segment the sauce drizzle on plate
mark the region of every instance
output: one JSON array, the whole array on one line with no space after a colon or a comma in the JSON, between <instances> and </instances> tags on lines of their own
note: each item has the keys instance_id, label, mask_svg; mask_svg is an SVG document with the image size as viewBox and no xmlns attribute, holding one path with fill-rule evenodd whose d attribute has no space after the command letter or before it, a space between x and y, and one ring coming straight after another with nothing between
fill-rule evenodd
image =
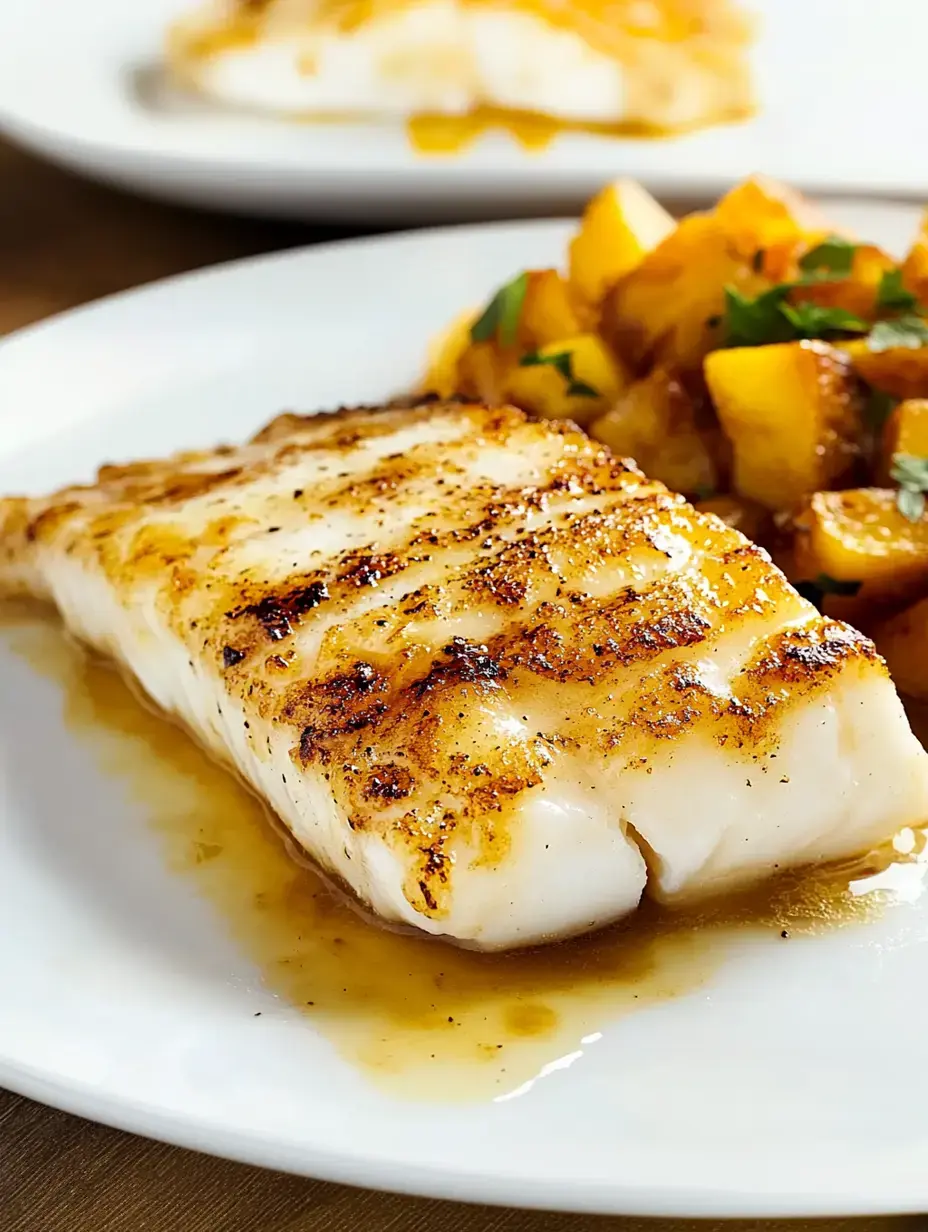
<instances>
[{"instance_id":1,"label":"sauce drizzle on plate","mask_svg":"<svg viewBox=\"0 0 928 1232\"><path fill-rule=\"evenodd\" d=\"M840 866L785 875L749 893L683 913L646 904L628 921L594 935L542 949L499 955L481 954L375 925L309 866L257 799L180 729L141 701L116 671L64 636L56 619L30 606L0 606L0 635L14 651L61 687L66 726L90 751L101 772L118 779L160 844L168 866L213 905L218 920L281 1003L267 1012L291 1013L295 1006L353 1063L379 1084L410 1098L510 1098L526 1090L537 1077L574 1063L621 1014L692 992L708 983L725 959L742 959L762 946L797 943L810 934L874 917L892 900L918 898L928 866L924 834L906 830L883 850Z\"/></svg>"}]
</instances>

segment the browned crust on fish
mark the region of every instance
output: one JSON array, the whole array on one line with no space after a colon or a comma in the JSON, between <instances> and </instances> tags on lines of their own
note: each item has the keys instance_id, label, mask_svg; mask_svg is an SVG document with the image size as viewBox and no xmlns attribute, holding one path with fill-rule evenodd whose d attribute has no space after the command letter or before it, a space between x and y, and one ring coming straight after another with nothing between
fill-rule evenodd
<instances>
[{"instance_id":1,"label":"browned crust on fish","mask_svg":"<svg viewBox=\"0 0 928 1232\"><path fill-rule=\"evenodd\" d=\"M69 488L43 501L8 500L0 504L0 589L35 589L30 568L48 551L104 578L122 605L150 598L197 668L220 679L228 712L247 724L258 757L270 731L287 740L294 772L321 773L353 828L380 832L404 854L409 872L405 892L417 910L439 918L446 906L449 870L463 840L472 860L492 863L507 851L512 806L541 785L558 749L582 750L591 760L621 757L647 771L653 751L697 736L751 760L775 756L780 726L788 712L850 671L886 672L871 643L845 626L824 619L791 588L766 554L712 515L701 514L567 423L534 422L515 408L436 403L409 407L344 409L334 415L279 416L246 445L100 469L95 485ZM370 521L370 541L314 560L302 547L271 578L259 563L289 536L323 537L327 519L355 514ZM473 482L474 452L495 446L540 459L532 483ZM710 691L698 666L733 632L747 636L751 650L725 698ZM437 416L459 434L450 444L422 441L394 454L380 448L396 433L435 424ZM481 638L457 631L477 612L488 630ZM299 476L301 466L314 478L281 487L280 473ZM522 726L512 732L493 718L514 714Z\"/></svg>"}]
</instances>

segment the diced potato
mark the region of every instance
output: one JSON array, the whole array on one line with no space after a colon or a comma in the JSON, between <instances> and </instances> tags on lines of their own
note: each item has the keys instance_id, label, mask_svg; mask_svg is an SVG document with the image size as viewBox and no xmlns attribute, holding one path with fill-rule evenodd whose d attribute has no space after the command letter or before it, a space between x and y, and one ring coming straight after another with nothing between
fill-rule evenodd
<instances>
[{"instance_id":1,"label":"diced potato","mask_svg":"<svg viewBox=\"0 0 928 1232\"><path fill-rule=\"evenodd\" d=\"M662 481L673 490L692 495L719 487L719 466L710 429L702 426L703 410L679 380L666 371L655 369L650 375L632 384L607 413L593 423L590 430L592 436L608 445L619 456L634 458L649 477Z\"/></svg>"},{"instance_id":2,"label":"diced potato","mask_svg":"<svg viewBox=\"0 0 928 1232\"><path fill-rule=\"evenodd\" d=\"M583 332L583 324L570 286L560 273L553 269L528 271L526 291L518 325L518 340L525 350L535 350L559 339L572 337Z\"/></svg>"},{"instance_id":3,"label":"diced potato","mask_svg":"<svg viewBox=\"0 0 928 1232\"><path fill-rule=\"evenodd\" d=\"M918 234L902 266L904 285L923 302L928 303L928 210L923 214Z\"/></svg>"},{"instance_id":4,"label":"diced potato","mask_svg":"<svg viewBox=\"0 0 928 1232\"><path fill-rule=\"evenodd\" d=\"M442 397L449 397L460 390L459 364L470 343L470 329L478 314L475 310L468 310L460 314L445 331L431 342L428 351L428 365L426 374L421 384L421 392L434 393Z\"/></svg>"},{"instance_id":5,"label":"diced potato","mask_svg":"<svg viewBox=\"0 0 928 1232\"><path fill-rule=\"evenodd\" d=\"M732 252L716 219L712 215L695 214L688 217L627 276L616 285L604 300L601 328L611 346L641 374L653 364L677 371L697 371L704 354L720 341L719 324L724 305L724 285L732 283L753 295L769 284Z\"/></svg>"},{"instance_id":6,"label":"diced potato","mask_svg":"<svg viewBox=\"0 0 928 1232\"><path fill-rule=\"evenodd\" d=\"M918 457L928 457L928 400L910 399L899 403L892 412L885 425L881 447L881 462L880 469L881 481L890 484L890 471L894 454L903 453Z\"/></svg>"},{"instance_id":7,"label":"diced potato","mask_svg":"<svg viewBox=\"0 0 928 1232\"><path fill-rule=\"evenodd\" d=\"M797 557L802 576L811 579L823 574L838 581L872 583L871 594L903 594L915 584L928 580L928 516L916 522L908 521L896 508L896 491L887 489L864 488L842 491L826 491L815 493L797 520Z\"/></svg>"},{"instance_id":8,"label":"diced potato","mask_svg":"<svg viewBox=\"0 0 928 1232\"><path fill-rule=\"evenodd\" d=\"M840 348L849 355L856 371L868 384L895 397L906 399L928 397L928 346L913 348L901 347L880 351L871 351L865 338L840 344Z\"/></svg>"},{"instance_id":9,"label":"diced potato","mask_svg":"<svg viewBox=\"0 0 928 1232\"><path fill-rule=\"evenodd\" d=\"M568 382L560 372L550 364L512 367L505 377L503 391L505 400L545 418L569 418L581 424L587 424L610 407L628 383L628 376L599 337L593 334L583 334L554 341L539 350L540 357L549 357L564 353L570 354L574 379L597 390L596 396L568 394Z\"/></svg>"},{"instance_id":10,"label":"diced potato","mask_svg":"<svg viewBox=\"0 0 928 1232\"><path fill-rule=\"evenodd\" d=\"M811 302L826 307L838 307L854 314L866 321L871 321L875 318L877 292L884 273L895 268L896 264L891 257L875 245L859 244L854 251L852 267L849 275L832 281L824 281L805 286L794 291L791 298L796 302Z\"/></svg>"},{"instance_id":11,"label":"diced potato","mask_svg":"<svg viewBox=\"0 0 928 1232\"><path fill-rule=\"evenodd\" d=\"M458 361L458 388L456 392L488 404L499 404L505 401L506 378L515 361L511 355L503 355L492 342L470 343Z\"/></svg>"},{"instance_id":12,"label":"diced potato","mask_svg":"<svg viewBox=\"0 0 928 1232\"><path fill-rule=\"evenodd\" d=\"M764 176L754 176L735 186L716 205L714 214L735 252L745 259L750 259L758 251L789 248L801 241L807 246L834 231L822 213L798 192L779 182Z\"/></svg>"},{"instance_id":13,"label":"diced potato","mask_svg":"<svg viewBox=\"0 0 928 1232\"><path fill-rule=\"evenodd\" d=\"M923 599L877 627L873 632L877 647L886 660L890 671L900 692L919 699L928 700L928 599Z\"/></svg>"},{"instance_id":14,"label":"diced potato","mask_svg":"<svg viewBox=\"0 0 928 1232\"><path fill-rule=\"evenodd\" d=\"M644 188L634 181L623 179L606 186L586 205L579 230L569 246L569 280L579 298L591 305L599 305L610 287L640 263L643 256L663 240L674 228L674 220Z\"/></svg>"},{"instance_id":15,"label":"diced potato","mask_svg":"<svg viewBox=\"0 0 928 1232\"><path fill-rule=\"evenodd\" d=\"M739 494L772 509L788 509L819 488L832 486L851 474L858 459L861 428L860 395L847 357L826 343L810 341L768 346L717 350L705 359L705 376L723 428L734 449L734 488Z\"/></svg>"},{"instance_id":16,"label":"diced potato","mask_svg":"<svg viewBox=\"0 0 928 1232\"><path fill-rule=\"evenodd\" d=\"M765 544L773 529L770 512L761 505L734 494L723 494L696 501L694 507L703 512L712 513L753 541Z\"/></svg>"},{"instance_id":17,"label":"diced potato","mask_svg":"<svg viewBox=\"0 0 928 1232\"><path fill-rule=\"evenodd\" d=\"M725 306L724 287L730 284L749 297L796 276L800 255L834 229L801 197L775 182L758 177L746 181L724 196L712 213L690 215L606 295L601 328L611 346L642 374L651 363L676 371L697 370L707 352L719 344L721 319Z\"/></svg>"}]
</instances>

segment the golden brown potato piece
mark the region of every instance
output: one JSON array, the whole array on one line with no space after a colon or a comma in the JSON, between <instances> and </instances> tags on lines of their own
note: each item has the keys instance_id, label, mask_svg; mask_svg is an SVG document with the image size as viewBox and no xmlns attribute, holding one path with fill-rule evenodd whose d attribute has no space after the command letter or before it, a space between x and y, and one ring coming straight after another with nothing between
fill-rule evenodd
<instances>
[{"instance_id":1,"label":"golden brown potato piece","mask_svg":"<svg viewBox=\"0 0 928 1232\"><path fill-rule=\"evenodd\" d=\"M818 489L834 485L852 473L858 458L861 429L861 397L847 357L824 342L806 341L768 346L719 350L705 358L705 376L723 428L734 450L734 486L737 493L771 509L788 509Z\"/></svg>"},{"instance_id":2,"label":"golden brown potato piece","mask_svg":"<svg viewBox=\"0 0 928 1232\"><path fill-rule=\"evenodd\" d=\"M492 404L500 404L505 401L505 388L508 375L516 362L514 354L510 352L503 354L493 342L469 343L458 361L458 385L455 391L474 399Z\"/></svg>"},{"instance_id":3,"label":"golden brown potato piece","mask_svg":"<svg viewBox=\"0 0 928 1232\"><path fill-rule=\"evenodd\" d=\"M738 530L752 541L766 546L774 526L770 512L759 504L731 493L714 496L694 502L696 508L703 512L713 513L728 525Z\"/></svg>"},{"instance_id":4,"label":"golden brown potato piece","mask_svg":"<svg viewBox=\"0 0 928 1232\"><path fill-rule=\"evenodd\" d=\"M734 252L746 259L752 259L758 251L783 253L801 244L806 247L835 230L820 211L799 193L778 181L762 176L754 176L735 186L716 205L714 213ZM786 276L786 271L769 270L773 277Z\"/></svg>"},{"instance_id":5,"label":"golden brown potato piece","mask_svg":"<svg viewBox=\"0 0 928 1232\"><path fill-rule=\"evenodd\" d=\"M427 371L420 387L422 393L435 393L444 399L456 393L461 392L459 366L464 354L470 345L470 329L478 314L475 310L467 310L459 315L443 333L434 339L429 346Z\"/></svg>"},{"instance_id":6,"label":"golden brown potato piece","mask_svg":"<svg viewBox=\"0 0 928 1232\"><path fill-rule=\"evenodd\" d=\"M901 453L919 457L928 457L928 400L910 399L899 403L891 413L884 428L881 445L880 480L889 486L892 459L895 454Z\"/></svg>"},{"instance_id":7,"label":"golden brown potato piece","mask_svg":"<svg viewBox=\"0 0 928 1232\"><path fill-rule=\"evenodd\" d=\"M516 365L509 369L503 380L503 400L548 419L567 418L581 424L587 424L611 406L629 381L627 374L610 354L601 340L595 334L583 334L551 342L537 353L541 359L569 354L573 379L596 393L571 393L569 380L552 364Z\"/></svg>"},{"instance_id":8,"label":"golden brown potato piece","mask_svg":"<svg viewBox=\"0 0 928 1232\"><path fill-rule=\"evenodd\" d=\"M811 579L823 574L838 581L880 584L872 593L902 592L913 583L928 579L928 516L916 522L909 521L897 509L894 489L862 488L843 491L826 491L815 493L797 520L796 554L800 576Z\"/></svg>"},{"instance_id":9,"label":"golden brown potato piece","mask_svg":"<svg viewBox=\"0 0 928 1232\"><path fill-rule=\"evenodd\" d=\"M631 385L606 414L594 421L590 429L591 435L609 446L618 456L633 457L649 477L660 480L673 490L689 494L715 490L719 485L719 465L709 416L708 426L704 426L705 409L673 374L656 368L651 374Z\"/></svg>"},{"instance_id":10,"label":"golden brown potato piece","mask_svg":"<svg viewBox=\"0 0 928 1232\"><path fill-rule=\"evenodd\" d=\"M904 284L919 300L928 303L928 210L922 216L919 231L902 267Z\"/></svg>"},{"instance_id":11,"label":"golden brown potato piece","mask_svg":"<svg viewBox=\"0 0 928 1232\"><path fill-rule=\"evenodd\" d=\"M897 687L902 693L924 700L928 700L928 599L923 599L876 627L873 632L877 647L886 660Z\"/></svg>"},{"instance_id":12,"label":"golden brown potato piece","mask_svg":"<svg viewBox=\"0 0 928 1232\"><path fill-rule=\"evenodd\" d=\"M525 351L533 351L559 339L569 338L583 332L583 319L571 287L561 274L553 269L528 271L526 291L518 323L518 342Z\"/></svg>"},{"instance_id":13,"label":"golden brown potato piece","mask_svg":"<svg viewBox=\"0 0 928 1232\"><path fill-rule=\"evenodd\" d=\"M609 293L603 305L602 331L614 349L642 373L653 362L672 371L696 371L707 352L720 344L725 285L731 285L750 297L796 274L799 254L829 231L816 211L796 194L772 181L756 177L736 187L719 202L713 213L689 215Z\"/></svg>"},{"instance_id":14,"label":"golden brown potato piece","mask_svg":"<svg viewBox=\"0 0 928 1232\"><path fill-rule=\"evenodd\" d=\"M791 297L794 302L811 302L826 307L841 308L869 322L875 319L877 292L884 273L896 268L896 264L891 257L875 245L859 244L854 251L851 272L847 277L810 284L794 291Z\"/></svg>"},{"instance_id":15,"label":"golden brown potato piece","mask_svg":"<svg viewBox=\"0 0 928 1232\"><path fill-rule=\"evenodd\" d=\"M569 281L577 297L588 305L599 306L608 290L639 264L645 254L657 246L675 227L674 219L644 188L634 181L624 179L605 186L585 207L578 232L569 245Z\"/></svg>"},{"instance_id":16,"label":"golden brown potato piece","mask_svg":"<svg viewBox=\"0 0 928 1232\"><path fill-rule=\"evenodd\" d=\"M849 355L856 371L868 384L893 396L904 399L928 397L928 346L913 348L901 347L880 351L871 351L865 338L839 344L840 348Z\"/></svg>"}]
</instances>

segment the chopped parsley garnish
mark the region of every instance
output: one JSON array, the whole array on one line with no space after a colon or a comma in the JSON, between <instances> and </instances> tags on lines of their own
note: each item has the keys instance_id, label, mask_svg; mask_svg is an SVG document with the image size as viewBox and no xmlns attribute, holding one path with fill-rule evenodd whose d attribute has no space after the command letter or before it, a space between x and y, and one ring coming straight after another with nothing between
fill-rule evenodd
<instances>
[{"instance_id":1,"label":"chopped parsley garnish","mask_svg":"<svg viewBox=\"0 0 928 1232\"><path fill-rule=\"evenodd\" d=\"M919 522L925 512L926 504L925 494L928 489L928 459L898 452L893 456L890 476L898 485L896 504L899 511L910 522Z\"/></svg>"},{"instance_id":2,"label":"chopped parsley garnish","mask_svg":"<svg viewBox=\"0 0 928 1232\"><path fill-rule=\"evenodd\" d=\"M789 284L780 284L750 299L731 285L725 286L724 340L727 347L757 346L767 343L789 341L795 336L794 328L780 310L791 288Z\"/></svg>"},{"instance_id":3,"label":"chopped parsley garnish","mask_svg":"<svg viewBox=\"0 0 928 1232\"><path fill-rule=\"evenodd\" d=\"M918 349L928 344L928 325L922 317L912 313L877 322L868 336L867 344L870 351L880 352L896 348Z\"/></svg>"},{"instance_id":4,"label":"chopped parsley garnish","mask_svg":"<svg viewBox=\"0 0 928 1232\"><path fill-rule=\"evenodd\" d=\"M816 275L820 277L824 275L835 278L845 278L851 274L857 245L838 235L831 235L804 255L799 262L799 267L804 273Z\"/></svg>"},{"instance_id":5,"label":"chopped parsley garnish","mask_svg":"<svg viewBox=\"0 0 928 1232\"><path fill-rule=\"evenodd\" d=\"M484 311L471 328L470 334L472 342L488 342L496 339L501 346L511 346L516 342L517 330L527 290L528 274L523 272L496 292Z\"/></svg>"},{"instance_id":6,"label":"chopped parsley garnish","mask_svg":"<svg viewBox=\"0 0 928 1232\"><path fill-rule=\"evenodd\" d=\"M779 309L795 329L797 337L811 339L824 338L836 333L866 333L869 327L861 318L840 307L826 307L808 302L802 302L794 305L784 301Z\"/></svg>"},{"instance_id":7,"label":"chopped parsley garnish","mask_svg":"<svg viewBox=\"0 0 928 1232\"><path fill-rule=\"evenodd\" d=\"M794 288L807 284L783 282L751 299L730 285L725 287L725 345L731 347L752 346L793 341L806 338L824 338L838 334L866 332L868 326L860 318L842 308L826 307L808 302L796 304L789 303L787 297Z\"/></svg>"},{"instance_id":8,"label":"chopped parsley garnish","mask_svg":"<svg viewBox=\"0 0 928 1232\"><path fill-rule=\"evenodd\" d=\"M819 607L824 596L833 595L852 597L858 593L861 587L861 581L841 581L821 572L815 579L796 583L795 589L806 599Z\"/></svg>"},{"instance_id":9,"label":"chopped parsley garnish","mask_svg":"<svg viewBox=\"0 0 928 1232\"><path fill-rule=\"evenodd\" d=\"M587 383L575 378L573 372L573 356L571 352L565 351L552 354L543 354L536 352L524 355L519 361L519 365L523 367L548 365L553 367L562 377L567 385L566 392L568 396L591 397L599 397L599 391Z\"/></svg>"},{"instance_id":10,"label":"chopped parsley garnish","mask_svg":"<svg viewBox=\"0 0 928 1232\"><path fill-rule=\"evenodd\" d=\"M917 297L904 287L902 269L895 268L883 272L878 288L876 304L878 311L890 313L900 313L917 315L919 311Z\"/></svg>"}]
</instances>

